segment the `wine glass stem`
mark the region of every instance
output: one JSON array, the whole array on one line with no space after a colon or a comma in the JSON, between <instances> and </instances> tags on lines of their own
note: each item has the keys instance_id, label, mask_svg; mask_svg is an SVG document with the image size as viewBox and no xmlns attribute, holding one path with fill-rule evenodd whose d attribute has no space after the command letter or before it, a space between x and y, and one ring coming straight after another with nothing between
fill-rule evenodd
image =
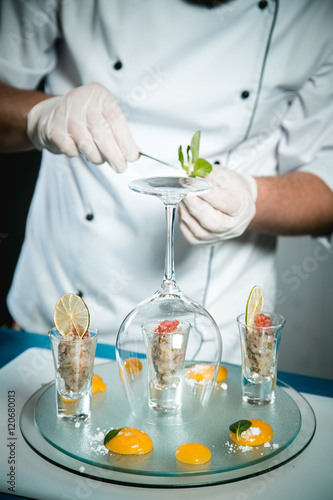
<instances>
[{"instance_id":1,"label":"wine glass stem","mask_svg":"<svg viewBox=\"0 0 333 500\"><path fill-rule=\"evenodd\" d=\"M167 240L165 262L164 277L164 281L171 282L175 282L174 257L174 227L176 211L177 206L172 204L167 204L165 205L167 228Z\"/></svg>"}]
</instances>

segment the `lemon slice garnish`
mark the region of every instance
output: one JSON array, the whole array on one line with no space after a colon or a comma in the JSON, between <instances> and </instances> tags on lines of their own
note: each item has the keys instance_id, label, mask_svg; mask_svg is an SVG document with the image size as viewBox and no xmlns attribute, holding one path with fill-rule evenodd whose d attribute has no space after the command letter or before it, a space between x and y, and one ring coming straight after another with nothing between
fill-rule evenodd
<instances>
[{"instance_id":1,"label":"lemon slice garnish","mask_svg":"<svg viewBox=\"0 0 333 500\"><path fill-rule=\"evenodd\" d=\"M248 298L246 306L245 319L245 323L250 326L254 326L256 321L257 315L262 311L264 300L263 294L261 288L258 286L254 286L251 291Z\"/></svg>"},{"instance_id":2,"label":"lemon slice garnish","mask_svg":"<svg viewBox=\"0 0 333 500\"><path fill-rule=\"evenodd\" d=\"M72 333L82 338L84 336L88 329L90 321L90 317L88 308L82 298L74 294L64 294L59 300L56 305L54 313L54 324L61 335L65 335Z\"/></svg>"}]
</instances>

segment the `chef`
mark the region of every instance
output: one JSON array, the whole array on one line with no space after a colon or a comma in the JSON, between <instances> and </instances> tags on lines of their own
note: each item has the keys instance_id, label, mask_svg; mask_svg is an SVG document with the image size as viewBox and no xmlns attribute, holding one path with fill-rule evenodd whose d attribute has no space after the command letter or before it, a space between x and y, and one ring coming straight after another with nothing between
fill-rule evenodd
<instances>
[{"instance_id":1,"label":"chef","mask_svg":"<svg viewBox=\"0 0 333 500\"><path fill-rule=\"evenodd\" d=\"M179 224L176 231L176 278L182 290L209 310L221 329L224 360L237 363L241 360L236 317L243 312L250 289L260 284L266 300L266 310L274 310L276 285L275 252L277 235L313 234L330 246L333 221L333 72L333 1L275 0L188 1L182 0L53 0L24 2L4 0L1 4L0 57L1 151L42 149L42 163L27 221L26 236L7 300L11 315L22 329L45 334L52 325L55 302L66 292L79 293L91 311L91 323L100 330L102 342L113 343L120 323L129 311L159 287L163 272L165 237L164 212L158 200L129 191L128 182L141 177L175 175L175 170L139 156L141 151L176 165L179 145L186 147L195 131L201 130L200 156L214 164L208 178L215 186L210 193L183 201L179 209ZM45 92L35 90L43 79Z\"/></svg>"}]
</instances>

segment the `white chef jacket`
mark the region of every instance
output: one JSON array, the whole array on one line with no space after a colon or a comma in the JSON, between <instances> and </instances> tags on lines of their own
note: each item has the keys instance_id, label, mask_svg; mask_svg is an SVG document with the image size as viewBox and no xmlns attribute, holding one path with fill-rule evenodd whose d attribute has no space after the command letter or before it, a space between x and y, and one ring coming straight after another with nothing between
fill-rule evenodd
<instances>
[{"instance_id":1,"label":"white chef jacket","mask_svg":"<svg viewBox=\"0 0 333 500\"><path fill-rule=\"evenodd\" d=\"M212 9L192 5L182 0L80 0L16 1L4 0L1 4L0 57L0 79L13 86L32 89L46 76L46 90L60 96L74 87L98 81L114 95L123 109L136 142L142 151L168 162L177 163L178 145L186 147L195 130L201 130L201 156L212 162L217 161L233 169L257 176L272 176L298 169L316 174L333 188L332 34L333 2L329 0L284 0L276 1L236 0ZM100 329L102 342L113 343L122 320L137 303L151 295L162 281L166 233L163 206L158 199L129 191L128 184L133 179L158 175L175 175L174 171L143 158L130 164L124 174L116 174L108 164L94 165L82 157L71 159L44 151L40 172L28 217L25 239L8 299L8 307L16 321L26 330L44 333L51 327L55 302L66 292L82 293L91 313L91 325ZM263 288L267 310L274 310L276 284L275 257L276 238L247 231L243 236L211 246L191 246L176 229L176 281L186 294L206 307L219 325L223 341L223 360L239 363L240 355L236 318L244 309L249 291L255 283Z\"/></svg>"}]
</instances>

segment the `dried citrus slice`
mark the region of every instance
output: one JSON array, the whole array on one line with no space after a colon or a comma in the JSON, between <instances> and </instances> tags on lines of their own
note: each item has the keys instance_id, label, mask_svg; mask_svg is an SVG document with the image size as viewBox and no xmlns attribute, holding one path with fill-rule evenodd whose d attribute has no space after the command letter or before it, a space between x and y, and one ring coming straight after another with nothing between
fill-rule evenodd
<instances>
[{"instance_id":1,"label":"dried citrus slice","mask_svg":"<svg viewBox=\"0 0 333 500\"><path fill-rule=\"evenodd\" d=\"M89 311L83 299L77 295L71 294L64 294L59 300L56 305L54 313L54 322L57 329L61 335L68 335L70 332L82 338L88 330L90 320Z\"/></svg>"},{"instance_id":2,"label":"dried citrus slice","mask_svg":"<svg viewBox=\"0 0 333 500\"><path fill-rule=\"evenodd\" d=\"M251 291L248 298L246 306L245 319L245 323L250 326L254 326L256 322L257 315L262 311L264 300L263 294L261 288L258 286L254 286Z\"/></svg>"}]
</instances>

